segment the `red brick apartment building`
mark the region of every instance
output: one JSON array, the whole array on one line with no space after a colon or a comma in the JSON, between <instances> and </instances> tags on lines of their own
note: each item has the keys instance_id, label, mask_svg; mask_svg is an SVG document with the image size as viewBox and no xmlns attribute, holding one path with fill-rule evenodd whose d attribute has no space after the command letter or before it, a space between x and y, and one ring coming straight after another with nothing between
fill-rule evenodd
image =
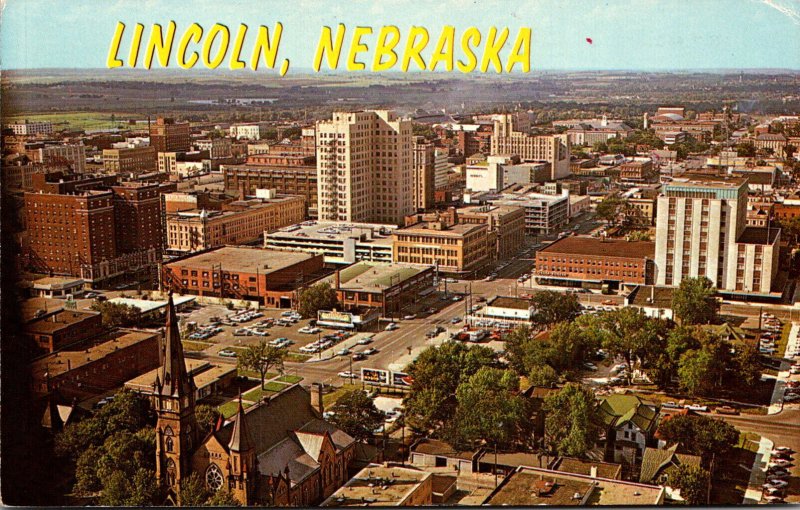
<instances>
[{"instance_id":1,"label":"red brick apartment building","mask_svg":"<svg viewBox=\"0 0 800 510\"><path fill-rule=\"evenodd\" d=\"M155 148L155 152L187 152L190 147L190 127L188 122L180 123L171 118L163 118L159 117L149 128L150 142L150 146Z\"/></svg>"},{"instance_id":2,"label":"red brick apartment building","mask_svg":"<svg viewBox=\"0 0 800 510\"><path fill-rule=\"evenodd\" d=\"M162 231L160 208L161 185L154 183L133 183L117 184L116 176L84 177L57 173L33 175L33 191L24 194L28 245L25 259L33 270L44 273L74 276L96 283L122 274L128 271L156 265L161 255Z\"/></svg>"},{"instance_id":3,"label":"red brick apartment building","mask_svg":"<svg viewBox=\"0 0 800 510\"><path fill-rule=\"evenodd\" d=\"M304 196L308 211L308 216L313 219L317 217L317 172L315 166L272 165L263 166L252 164L246 165L226 165L222 167L225 191L239 193L243 190L247 194L255 194L255 189L275 189L279 194Z\"/></svg>"},{"instance_id":4,"label":"red brick apartment building","mask_svg":"<svg viewBox=\"0 0 800 510\"><path fill-rule=\"evenodd\" d=\"M555 242L537 252L534 276L538 284L577 287L596 287L607 284L614 289L622 285L646 285L653 284L655 267L654 266L655 243L647 241L628 241L621 239L604 239L589 237L569 236Z\"/></svg>"},{"instance_id":5,"label":"red brick apartment building","mask_svg":"<svg viewBox=\"0 0 800 510\"><path fill-rule=\"evenodd\" d=\"M102 317L99 313L60 309L28 321L23 327L23 333L37 349L50 353L62 349L67 346L76 344L103 332Z\"/></svg>"},{"instance_id":6,"label":"red brick apartment building","mask_svg":"<svg viewBox=\"0 0 800 510\"><path fill-rule=\"evenodd\" d=\"M118 330L108 334L93 346L82 350L62 350L37 359L31 366L33 394L44 395L57 390L61 397L67 400L74 398L83 399L100 394L120 386L130 379L158 367L160 362L159 355L160 334L156 332L133 330Z\"/></svg>"},{"instance_id":7,"label":"red brick apartment building","mask_svg":"<svg viewBox=\"0 0 800 510\"><path fill-rule=\"evenodd\" d=\"M242 299L253 300L264 306L286 308L294 306L296 290L325 276L323 255L236 246L226 246L175 259L162 265L162 290L178 293L232 299Z\"/></svg>"}]
</instances>

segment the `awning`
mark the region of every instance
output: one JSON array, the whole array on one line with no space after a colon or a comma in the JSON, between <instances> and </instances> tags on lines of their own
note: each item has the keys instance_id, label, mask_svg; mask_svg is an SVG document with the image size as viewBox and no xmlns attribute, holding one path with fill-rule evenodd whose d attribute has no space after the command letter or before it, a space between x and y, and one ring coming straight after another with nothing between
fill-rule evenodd
<instances>
[{"instance_id":1,"label":"awning","mask_svg":"<svg viewBox=\"0 0 800 510\"><path fill-rule=\"evenodd\" d=\"M320 326L334 328L354 329L355 325L351 323L346 323L330 321L317 321L315 326Z\"/></svg>"}]
</instances>

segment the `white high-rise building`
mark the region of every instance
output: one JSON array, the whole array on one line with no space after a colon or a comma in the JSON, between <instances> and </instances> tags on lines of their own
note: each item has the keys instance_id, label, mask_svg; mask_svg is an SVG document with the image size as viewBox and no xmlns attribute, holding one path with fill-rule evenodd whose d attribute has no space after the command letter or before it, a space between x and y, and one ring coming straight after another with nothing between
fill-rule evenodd
<instances>
[{"instance_id":1,"label":"white high-rise building","mask_svg":"<svg viewBox=\"0 0 800 510\"><path fill-rule=\"evenodd\" d=\"M448 153L447 149L441 148L435 148L434 166L435 182L436 189L443 189L447 187L448 183L448 172L454 165L448 161Z\"/></svg>"},{"instance_id":2,"label":"white high-rise building","mask_svg":"<svg viewBox=\"0 0 800 510\"><path fill-rule=\"evenodd\" d=\"M403 224L405 216L414 212L412 169L413 165L412 126L411 119L399 119L394 112L382 110L351 112L334 112L331 120L319 121L316 126L317 138L318 212L319 220L395 224Z\"/></svg>"},{"instance_id":3,"label":"white high-rise building","mask_svg":"<svg viewBox=\"0 0 800 510\"><path fill-rule=\"evenodd\" d=\"M515 117L510 114L502 114L494 116L494 129L491 141L491 155L518 155L523 162L544 161L551 164L551 171L550 180L561 179L570 176L570 146L568 134L538 135L531 135L516 124Z\"/></svg>"},{"instance_id":4,"label":"white high-rise building","mask_svg":"<svg viewBox=\"0 0 800 510\"><path fill-rule=\"evenodd\" d=\"M778 271L780 230L776 228L748 227L746 220L748 187L746 178L703 175L691 175L671 182L664 187L663 193L657 201L656 240L656 281L657 285L678 286L684 278L706 276L721 291L768 295Z\"/></svg>"}]
</instances>

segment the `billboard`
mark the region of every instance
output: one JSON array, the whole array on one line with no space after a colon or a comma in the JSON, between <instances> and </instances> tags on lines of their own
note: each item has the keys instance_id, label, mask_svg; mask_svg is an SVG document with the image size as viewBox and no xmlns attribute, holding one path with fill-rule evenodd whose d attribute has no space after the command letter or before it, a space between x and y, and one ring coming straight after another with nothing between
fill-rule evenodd
<instances>
[{"instance_id":1,"label":"billboard","mask_svg":"<svg viewBox=\"0 0 800 510\"><path fill-rule=\"evenodd\" d=\"M413 381L413 379L405 373L373 368L361 368L361 375L362 381L367 384L383 386L388 386L402 388L410 388Z\"/></svg>"},{"instance_id":2,"label":"billboard","mask_svg":"<svg viewBox=\"0 0 800 510\"><path fill-rule=\"evenodd\" d=\"M333 311L324 311L320 310L318 313L318 320L324 322L333 323L352 324L353 318L351 314L343 312Z\"/></svg>"}]
</instances>

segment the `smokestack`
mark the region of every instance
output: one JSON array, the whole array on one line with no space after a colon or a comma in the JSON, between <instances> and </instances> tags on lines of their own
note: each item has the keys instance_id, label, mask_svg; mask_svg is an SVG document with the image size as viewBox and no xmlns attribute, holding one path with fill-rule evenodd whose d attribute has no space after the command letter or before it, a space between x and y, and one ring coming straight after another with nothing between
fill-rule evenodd
<instances>
[{"instance_id":1,"label":"smokestack","mask_svg":"<svg viewBox=\"0 0 800 510\"><path fill-rule=\"evenodd\" d=\"M334 284L335 284L334 290L338 291L340 287L340 270L338 269L336 269L335 274L335 280Z\"/></svg>"},{"instance_id":2,"label":"smokestack","mask_svg":"<svg viewBox=\"0 0 800 510\"><path fill-rule=\"evenodd\" d=\"M312 384L311 391L311 403L312 407L316 409L321 415L324 413L323 392L323 387L321 383L316 383L316 382Z\"/></svg>"}]
</instances>

